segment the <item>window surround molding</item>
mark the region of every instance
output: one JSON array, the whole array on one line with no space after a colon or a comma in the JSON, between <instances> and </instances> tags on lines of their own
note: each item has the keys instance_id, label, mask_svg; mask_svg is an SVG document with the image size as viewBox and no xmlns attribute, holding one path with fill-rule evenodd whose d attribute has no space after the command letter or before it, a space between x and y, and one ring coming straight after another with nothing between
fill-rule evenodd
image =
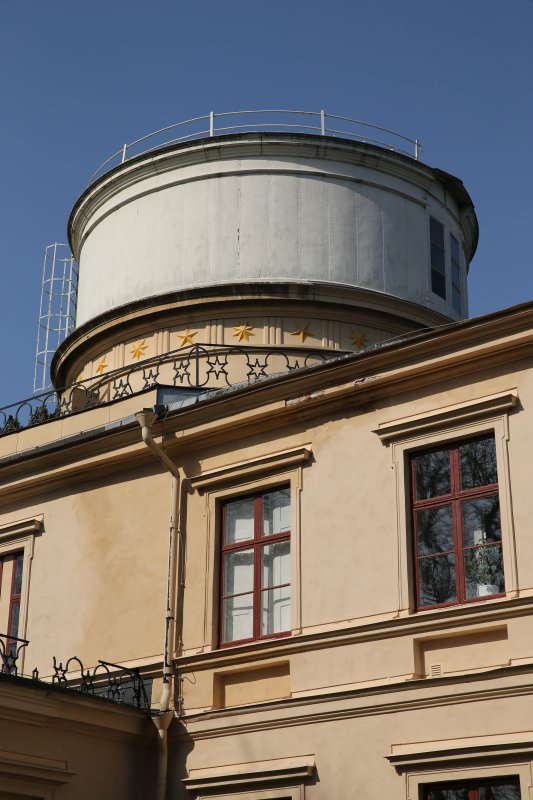
<instances>
[{"instance_id":1,"label":"window surround molding","mask_svg":"<svg viewBox=\"0 0 533 800\"><path fill-rule=\"evenodd\" d=\"M246 494L255 494L284 485L290 488L291 496L291 624L290 635L301 634L301 495L304 466L312 462L312 450L310 444L290 449L260 456L206 472L188 479L188 483L191 489L204 497L207 532L206 549L203 646L200 652L218 650L219 631L218 626L221 521L220 508L223 503ZM264 644L265 640L247 643L242 647L251 647ZM193 653L197 654L199 650L195 647Z\"/></svg>"},{"instance_id":2,"label":"window surround molding","mask_svg":"<svg viewBox=\"0 0 533 800\"><path fill-rule=\"evenodd\" d=\"M232 483L241 478L247 479L267 473L273 470L301 465L309 462L312 457L312 450L310 445L290 449L231 464L224 467L206 471L196 476L189 477L188 482L192 489L202 493L211 488L227 483Z\"/></svg>"},{"instance_id":3,"label":"window surround molding","mask_svg":"<svg viewBox=\"0 0 533 800\"><path fill-rule=\"evenodd\" d=\"M304 800L304 782L316 773L315 755L304 755L264 761L260 761L210 768L191 769L187 777L181 781L187 790L197 794L198 800L209 797L219 800L289 800ZM262 787L251 791L245 791L256 784ZM285 784L279 787L279 783Z\"/></svg>"},{"instance_id":4,"label":"window surround molding","mask_svg":"<svg viewBox=\"0 0 533 800\"><path fill-rule=\"evenodd\" d=\"M2 790L18 797L22 800L52 800L56 796L54 789L69 782L75 773L68 771L68 766L66 761L7 751L0 751L0 770L2 774Z\"/></svg>"},{"instance_id":5,"label":"window surround molding","mask_svg":"<svg viewBox=\"0 0 533 800\"><path fill-rule=\"evenodd\" d=\"M405 771L412 767L431 769L432 767L441 768L445 765L456 765L473 767L477 762L486 762L487 758L500 759L508 759L514 757L526 761L533 757L533 731L521 731L496 736L485 735L466 737L450 740L436 740L425 742L391 744L391 753L384 757L399 771Z\"/></svg>"},{"instance_id":6,"label":"window surround molding","mask_svg":"<svg viewBox=\"0 0 533 800\"><path fill-rule=\"evenodd\" d=\"M518 776L520 783L521 795L524 800L530 796L529 789L533 782L533 731L525 731L495 736L485 735L448 740L395 744L391 745L391 753L384 756L398 773L406 776L406 800L419 800L421 787L427 784L460 781L483 780L508 776Z\"/></svg>"},{"instance_id":7,"label":"window surround molding","mask_svg":"<svg viewBox=\"0 0 533 800\"><path fill-rule=\"evenodd\" d=\"M30 584L31 563L33 558L35 537L43 532L44 526L44 518L42 514L34 517L30 517L6 523L0 525L0 558L21 550L23 554L22 586L18 637L24 639L26 635L28 608L28 600ZM24 666L24 648L19 655L19 669L22 673Z\"/></svg>"},{"instance_id":8,"label":"window surround molding","mask_svg":"<svg viewBox=\"0 0 533 800\"><path fill-rule=\"evenodd\" d=\"M477 399L442 407L438 409L382 423L374 431L382 442L386 443L437 427L469 422L483 417L506 413L518 405L518 393L516 388L506 392L485 396Z\"/></svg>"},{"instance_id":9,"label":"window surround molding","mask_svg":"<svg viewBox=\"0 0 533 800\"><path fill-rule=\"evenodd\" d=\"M508 762L504 766L486 765L470 768L463 768L459 769L447 768L423 772L406 773L406 800L420 800L422 787L435 783L444 783L460 781L465 782L473 780L486 780L509 776L518 777L520 785L520 792L523 800L527 800L530 796L529 790L532 780L531 762Z\"/></svg>"},{"instance_id":10,"label":"window surround molding","mask_svg":"<svg viewBox=\"0 0 533 800\"><path fill-rule=\"evenodd\" d=\"M510 470L508 453L509 431L508 413L518 405L518 392L515 388L507 391L474 399L409 416L380 423L374 432L386 446L390 446L392 467L395 476L397 544L398 612L400 616L429 613L440 609L416 610L415 595L413 584L413 563L410 524L410 489L409 456L416 451L488 433L494 435L498 468L503 560L505 567L506 598L519 596L514 525L511 502ZM442 609L443 614L465 605L459 603ZM475 605L494 600L477 600Z\"/></svg>"}]
</instances>

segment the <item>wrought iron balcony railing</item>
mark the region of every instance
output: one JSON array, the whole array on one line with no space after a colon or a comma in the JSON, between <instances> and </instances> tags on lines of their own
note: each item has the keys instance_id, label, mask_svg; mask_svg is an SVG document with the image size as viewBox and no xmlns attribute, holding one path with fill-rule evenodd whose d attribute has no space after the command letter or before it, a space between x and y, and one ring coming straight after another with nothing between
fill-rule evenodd
<instances>
[{"instance_id":1,"label":"wrought iron balcony railing","mask_svg":"<svg viewBox=\"0 0 533 800\"><path fill-rule=\"evenodd\" d=\"M31 680L56 685L85 694L104 698L117 703L149 711L151 698L151 681L142 677L138 669L100 660L96 666L90 669L86 669L80 659L74 656L68 659L64 665L53 657L53 671L50 678L41 679L37 668L31 671ZM5 634L0 634L0 673L24 678L19 663L23 651L30 641Z\"/></svg>"},{"instance_id":2,"label":"wrought iron balcony railing","mask_svg":"<svg viewBox=\"0 0 533 800\"><path fill-rule=\"evenodd\" d=\"M5 634L0 633L0 672L6 674L19 675L19 659L23 650L28 645L29 641Z\"/></svg>"},{"instance_id":3,"label":"wrought iron balcony railing","mask_svg":"<svg viewBox=\"0 0 533 800\"><path fill-rule=\"evenodd\" d=\"M298 348L285 350L260 346L248 347L233 345L194 344L111 371L78 381L65 388L49 391L0 408L0 436L11 434L26 428L52 421L59 418L129 397L160 385L210 390L226 388L253 382L279 374L318 364L337 356L344 355L349 351L325 351L320 349L308 350Z\"/></svg>"}]
</instances>

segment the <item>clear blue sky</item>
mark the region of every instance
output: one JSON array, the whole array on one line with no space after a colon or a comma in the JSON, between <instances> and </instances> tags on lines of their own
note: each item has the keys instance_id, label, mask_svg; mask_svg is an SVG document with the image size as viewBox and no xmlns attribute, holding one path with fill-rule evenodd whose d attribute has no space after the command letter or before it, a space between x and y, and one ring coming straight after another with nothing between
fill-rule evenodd
<instances>
[{"instance_id":1,"label":"clear blue sky","mask_svg":"<svg viewBox=\"0 0 533 800\"><path fill-rule=\"evenodd\" d=\"M474 200L480 224L480 244L470 272L470 312L475 316L533 298L532 248L533 244L533 0L339 0L333 3L297 0L244 1L114 0L0 0L0 235L0 337L3 363L0 406L31 394L43 251L46 244L65 240L67 215L95 167L123 143L170 123L206 112L250 108L324 109L391 127L423 141L422 160L461 177Z\"/></svg>"}]
</instances>

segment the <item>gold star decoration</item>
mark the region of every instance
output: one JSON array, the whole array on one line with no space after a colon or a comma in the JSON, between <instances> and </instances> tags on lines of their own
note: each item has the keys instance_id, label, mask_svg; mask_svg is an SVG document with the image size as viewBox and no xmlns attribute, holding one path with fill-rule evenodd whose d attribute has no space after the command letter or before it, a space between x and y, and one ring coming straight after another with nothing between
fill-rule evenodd
<instances>
[{"instance_id":1,"label":"gold star decoration","mask_svg":"<svg viewBox=\"0 0 533 800\"><path fill-rule=\"evenodd\" d=\"M182 333L178 334L178 336L181 340L181 348L187 344L194 345L193 338L199 331L192 331L188 328Z\"/></svg>"},{"instance_id":2,"label":"gold star decoration","mask_svg":"<svg viewBox=\"0 0 533 800\"><path fill-rule=\"evenodd\" d=\"M304 343L305 339L313 335L309 330L309 323L304 326L297 322L295 331L291 332L291 335L294 335L300 337L301 342Z\"/></svg>"},{"instance_id":3,"label":"gold star decoration","mask_svg":"<svg viewBox=\"0 0 533 800\"><path fill-rule=\"evenodd\" d=\"M145 343L145 339L144 339L133 346L130 352L132 357L138 360L144 355L146 350L148 346Z\"/></svg>"},{"instance_id":4,"label":"gold star decoration","mask_svg":"<svg viewBox=\"0 0 533 800\"><path fill-rule=\"evenodd\" d=\"M256 336L253 332L254 328L247 323L243 324L234 328L234 332L233 336L237 338L239 342L244 341L249 341L250 336Z\"/></svg>"},{"instance_id":5,"label":"gold star decoration","mask_svg":"<svg viewBox=\"0 0 533 800\"><path fill-rule=\"evenodd\" d=\"M96 372L101 374L108 366L105 356L103 357L102 357L96 369Z\"/></svg>"},{"instance_id":6,"label":"gold star decoration","mask_svg":"<svg viewBox=\"0 0 533 800\"><path fill-rule=\"evenodd\" d=\"M364 348L368 341L366 335L357 330L350 333L349 338L354 346L360 349Z\"/></svg>"}]
</instances>

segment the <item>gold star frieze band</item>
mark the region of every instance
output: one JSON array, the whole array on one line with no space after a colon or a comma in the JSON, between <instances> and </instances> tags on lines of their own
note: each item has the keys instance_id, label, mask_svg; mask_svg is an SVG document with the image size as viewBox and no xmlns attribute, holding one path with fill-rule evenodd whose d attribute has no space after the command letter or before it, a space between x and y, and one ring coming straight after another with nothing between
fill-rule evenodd
<instances>
[{"instance_id":1,"label":"gold star frieze band","mask_svg":"<svg viewBox=\"0 0 533 800\"><path fill-rule=\"evenodd\" d=\"M354 331L352 330L348 338L349 338L353 345L359 349L361 349L365 347L368 341L367 336L363 333L357 330Z\"/></svg>"},{"instance_id":2,"label":"gold star frieze band","mask_svg":"<svg viewBox=\"0 0 533 800\"><path fill-rule=\"evenodd\" d=\"M139 360L144 355L146 350L148 346L145 342L145 338L143 340L134 345L130 351L132 358Z\"/></svg>"},{"instance_id":3,"label":"gold star frieze band","mask_svg":"<svg viewBox=\"0 0 533 800\"><path fill-rule=\"evenodd\" d=\"M178 334L178 336L181 340L180 348L187 344L194 345L193 338L197 335L198 331L192 331L187 327L184 332Z\"/></svg>"},{"instance_id":4,"label":"gold star frieze band","mask_svg":"<svg viewBox=\"0 0 533 800\"><path fill-rule=\"evenodd\" d=\"M102 357L96 369L96 373L102 374L104 370L108 367L105 356L103 357Z\"/></svg>"},{"instance_id":5,"label":"gold star frieze band","mask_svg":"<svg viewBox=\"0 0 533 800\"><path fill-rule=\"evenodd\" d=\"M307 337L313 336L313 333L309 331L309 323L303 326L298 322L296 324L296 330L291 332L291 335L299 337L302 343L304 343Z\"/></svg>"},{"instance_id":6,"label":"gold star frieze band","mask_svg":"<svg viewBox=\"0 0 533 800\"><path fill-rule=\"evenodd\" d=\"M249 341L250 337L255 335L253 332L254 328L247 323L233 328L234 330L233 337L237 338L239 342L244 341Z\"/></svg>"}]
</instances>

